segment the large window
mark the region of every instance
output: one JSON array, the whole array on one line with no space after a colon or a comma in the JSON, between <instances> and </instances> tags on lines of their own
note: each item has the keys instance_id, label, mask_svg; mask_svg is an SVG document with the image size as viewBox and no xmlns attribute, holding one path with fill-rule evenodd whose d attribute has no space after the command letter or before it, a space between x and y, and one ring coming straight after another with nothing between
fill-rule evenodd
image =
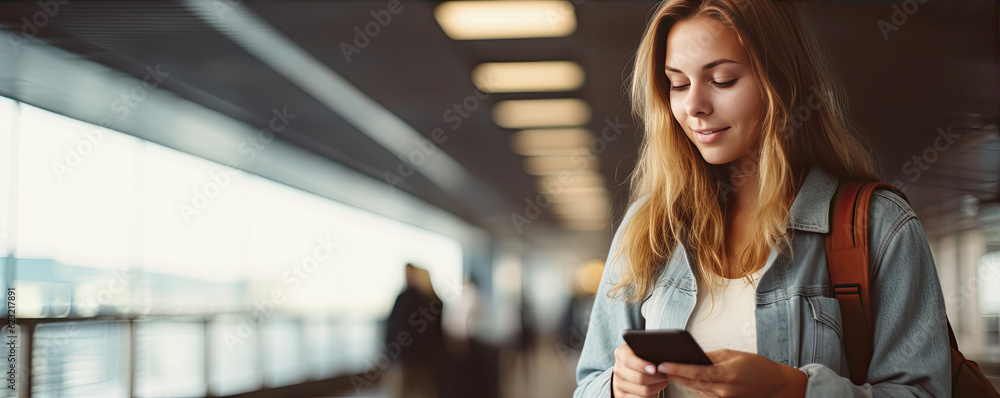
<instances>
[{"instance_id":1,"label":"large window","mask_svg":"<svg viewBox=\"0 0 1000 398\"><path fill-rule=\"evenodd\" d=\"M460 288L463 250L456 240L137 138L0 97L0 252L4 275L12 274L19 293L19 316L26 318L71 318L104 316L112 321L41 324L36 331L34 390L48 397L102 390L111 396L127 396L130 383L136 396L232 394L264 387L281 386L362 370L367 359L378 351L377 322L386 316L404 282L404 265L409 262L428 268L441 298L455 297L440 290Z\"/></svg>"},{"instance_id":2,"label":"large window","mask_svg":"<svg viewBox=\"0 0 1000 398\"><path fill-rule=\"evenodd\" d=\"M995 317L1000 315L1000 289L996 289L1000 284L1000 252L992 252L983 255L980 259L977 269L977 274L979 297L980 302L979 306L981 315Z\"/></svg>"}]
</instances>

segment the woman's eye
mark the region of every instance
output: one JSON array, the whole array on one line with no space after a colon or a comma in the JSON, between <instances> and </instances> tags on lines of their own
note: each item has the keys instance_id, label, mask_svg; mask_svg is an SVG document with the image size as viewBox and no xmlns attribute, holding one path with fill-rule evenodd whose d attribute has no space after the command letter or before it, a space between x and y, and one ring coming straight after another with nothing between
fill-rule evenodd
<instances>
[{"instance_id":1,"label":"woman's eye","mask_svg":"<svg viewBox=\"0 0 1000 398\"><path fill-rule=\"evenodd\" d=\"M734 79L726 82L712 82L718 87L728 87L733 85L738 79Z\"/></svg>"},{"instance_id":2,"label":"woman's eye","mask_svg":"<svg viewBox=\"0 0 1000 398\"><path fill-rule=\"evenodd\" d=\"M723 82L718 82L712 81L711 83L716 86L723 88L732 86L739 79L734 79L729 81ZM671 85L670 90L673 91L683 91L688 88L690 84L684 85Z\"/></svg>"}]
</instances>

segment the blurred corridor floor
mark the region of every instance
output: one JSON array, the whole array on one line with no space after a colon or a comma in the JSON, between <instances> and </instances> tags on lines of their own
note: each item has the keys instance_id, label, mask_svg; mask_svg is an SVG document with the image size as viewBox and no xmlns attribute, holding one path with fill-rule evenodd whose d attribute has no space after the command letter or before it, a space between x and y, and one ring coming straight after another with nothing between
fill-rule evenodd
<instances>
[{"instance_id":1,"label":"blurred corridor floor","mask_svg":"<svg viewBox=\"0 0 1000 398\"><path fill-rule=\"evenodd\" d=\"M558 342L552 337L542 337L529 352L523 353L513 349L503 349L501 356L500 385L499 398L541 398L572 397L575 386L575 368L579 356L579 352ZM385 383L380 383L361 390L359 396L352 393L343 393L327 395L309 395L314 398L339 397L393 398L389 388ZM1000 388L1000 364L983 361L978 364L994 385Z\"/></svg>"},{"instance_id":2,"label":"blurred corridor floor","mask_svg":"<svg viewBox=\"0 0 1000 398\"><path fill-rule=\"evenodd\" d=\"M501 355L500 398L527 398L571 397L575 388L575 378L574 373L579 353L556 341L553 336L541 335L529 352L520 352L513 350L505 350Z\"/></svg>"}]
</instances>

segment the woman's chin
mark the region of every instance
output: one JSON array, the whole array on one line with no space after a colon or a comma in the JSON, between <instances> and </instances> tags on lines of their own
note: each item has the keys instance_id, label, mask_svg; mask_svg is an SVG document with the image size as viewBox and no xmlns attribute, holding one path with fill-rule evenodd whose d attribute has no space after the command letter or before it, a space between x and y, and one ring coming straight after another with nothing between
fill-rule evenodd
<instances>
[{"instance_id":1,"label":"woman's chin","mask_svg":"<svg viewBox=\"0 0 1000 398\"><path fill-rule=\"evenodd\" d=\"M714 165L724 165L733 162L738 157L732 156L721 156L720 154L708 153L710 154L702 153L703 159L708 163Z\"/></svg>"}]
</instances>

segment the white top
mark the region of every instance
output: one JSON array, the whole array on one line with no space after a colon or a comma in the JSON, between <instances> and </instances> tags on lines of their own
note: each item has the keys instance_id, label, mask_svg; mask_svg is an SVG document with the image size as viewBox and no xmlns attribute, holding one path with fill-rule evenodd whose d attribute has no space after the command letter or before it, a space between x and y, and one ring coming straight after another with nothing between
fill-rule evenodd
<instances>
[{"instance_id":1,"label":"white top","mask_svg":"<svg viewBox=\"0 0 1000 398\"><path fill-rule=\"evenodd\" d=\"M733 279L722 278L727 287L714 286L714 309L707 287L699 281L697 301L686 328L705 352L726 349L757 353L755 307L755 288L745 278ZM752 274L753 283L758 284L762 269Z\"/></svg>"},{"instance_id":2,"label":"white top","mask_svg":"<svg viewBox=\"0 0 1000 398\"><path fill-rule=\"evenodd\" d=\"M726 287L714 286L714 308L708 287L699 279L696 304L688 321L686 329L705 352L726 349L757 353L755 306L755 288L745 278L733 279L722 278ZM667 397L700 397L695 391L671 382L665 390ZM763 270L760 270L751 275L755 285L759 283Z\"/></svg>"}]
</instances>

